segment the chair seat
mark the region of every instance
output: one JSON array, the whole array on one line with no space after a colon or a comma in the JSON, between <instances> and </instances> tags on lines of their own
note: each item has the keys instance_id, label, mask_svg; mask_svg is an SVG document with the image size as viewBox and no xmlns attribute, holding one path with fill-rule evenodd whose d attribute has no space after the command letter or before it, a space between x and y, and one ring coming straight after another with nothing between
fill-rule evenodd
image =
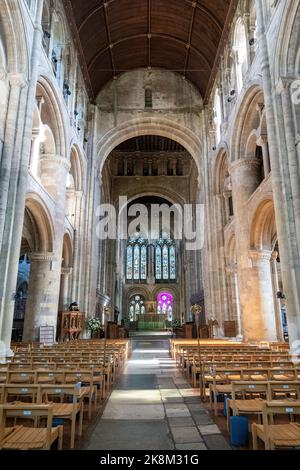
<instances>
[{"instance_id":1,"label":"chair seat","mask_svg":"<svg viewBox=\"0 0 300 470\"><path fill-rule=\"evenodd\" d=\"M74 409L74 405L73 404L63 403L51 403L52 406L53 404L53 416L55 417L59 417L63 418L64 417L69 418L72 414ZM78 405L77 411L79 411L79 407Z\"/></svg>"},{"instance_id":2,"label":"chair seat","mask_svg":"<svg viewBox=\"0 0 300 470\"><path fill-rule=\"evenodd\" d=\"M268 377L265 375L251 375L250 378L250 380L255 381L263 381L268 380Z\"/></svg>"},{"instance_id":3,"label":"chair seat","mask_svg":"<svg viewBox=\"0 0 300 470\"><path fill-rule=\"evenodd\" d=\"M215 389L217 393L224 394L230 394L232 391L232 386L230 385L217 385Z\"/></svg>"},{"instance_id":4,"label":"chair seat","mask_svg":"<svg viewBox=\"0 0 300 470\"><path fill-rule=\"evenodd\" d=\"M295 377L294 376L286 375L274 375L272 378L272 380L285 381L291 381L295 380Z\"/></svg>"},{"instance_id":5,"label":"chair seat","mask_svg":"<svg viewBox=\"0 0 300 470\"><path fill-rule=\"evenodd\" d=\"M22 450L28 450L41 449L45 447L46 445L47 429L25 428L27 427L19 426L5 438L2 448L8 450L10 449L15 450L17 449ZM59 428L52 428L51 433L51 445L57 439L59 438Z\"/></svg>"},{"instance_id":6,"label":"chair seat","mask_svg":"<svg viewBox=\"0 0 300 470\"><path fill-rule=\"evenodd\" d=\"M272 444L277 447L300 447L300 425L293 423L277 425L271 425L268 427ZM263 425L256 425L257 429L257 434L263 441L265 437Z\"/></svg>"},{"instance_id":7,"label":"chair seat","mask_svg":"<svg viewBox=\"0 0 300 470\"><path fill-rule=\"evenodd\" d=\"M93 386L82 386L81 389L81 394L82 392L84 396L91 395L89 394L94 393L95 389L95 387Z\"/></svg>"},{"instance_id":8,"label":"chair seat","mask_svg":"<svg viewBox=\"0 0 300 470\"><path fill-rule=\"evenodd\" d=\"M255 413L262 413L263 404L263 400L259 399L252 399L248 400L235 400L235 406L238 412L241 413L250 413L248 414Z\"/></svg>"}]
</instances>

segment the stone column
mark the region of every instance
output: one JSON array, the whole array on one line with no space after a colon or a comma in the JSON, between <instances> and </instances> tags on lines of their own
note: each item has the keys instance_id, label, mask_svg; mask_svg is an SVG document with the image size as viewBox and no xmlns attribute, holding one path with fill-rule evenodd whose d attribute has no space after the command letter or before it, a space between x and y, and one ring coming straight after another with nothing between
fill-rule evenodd
<instances>
[{"instance_id":1,"label":"stone column","mask_svg":"<svg viewBox=\"0 0 300 470\"><path fill-rule=\"evenodd\" d=\"M75 229L73 249L73 266L71 279L71 293L72 299L77 299L77 303L81 300L79 298L80 288L80 279L82 272L82 227L84 223L84 196L82 191L76 191L75 198L76 198L75 209L75 218L74 225Z\"/></svg>"},{"instance_id":2,"label":"stone column","mask_svg":"<svg viewBox=\"0 0 300 470\"><path fill-rule=\"evenodd\" d=\"M300 179L299 175L300 171L300 164L295 143L296 141L296 132L294 124L294 120L291 96L291 87L292 81L285 79L281 79L277 87L277 90L281 97L283 114L285 137L286 135L286 149L288 157L289 168L291 187L293 198L292 202L294 209L295 224L298 248L300 248Z\"/></svg>"},{"instance_id":3,"label":"stone column","mask_svg":"<svg viewBox=\"0 0 300 470\"><path fill-rule=\"evenodd\" d=\"M270 165L269 149L268 144L267 136L262 136L258 139L257 144L257 145L262 147L263 161L264 173L266 179L271 170Z\"/></svg>"},{"instance_id":4,"label":"stone column","mask_svg":"<svg viewBox=\"0 0 300 470\"><path fill-rule=\"evenodd\" d=\"M274 307L274 299L271 268L271 252L266 250L252 251L249 253L252 264L252 274L249 287L248 295L249 299L246 314L243 319L244 335L246 340L258 340L277 341L277 336L276 319Z\"/></svg>"},{"instance_id":5,"label":"stone column","mask_svg":"<svg viewBox=\"0 0 300 470\"><path fill-rule=\"evenodd\" d=\"M277 331L277 336L279 340L280 341L284 341L283 332L282 320L281 313L281 308L280 301L277 297L277 294L279 290L278 274L277 269L277 260L278 254L277 252L273 252L271 258L271 271L273 291L273 298L275 314Z\"/></svg>"},{"instance_id":6,"label":"stone column","mask_svg":"<svg viewBox=\"0 0 300 470\"><path fill-rule=\"evenodd\" d=\"M16 135L18 123L18 118L20 95L22 89L25 85L24 77L22 74L10 75L9 79L10 85L10 91L6 119L4 140L0 171L0 248L1 250L5 221L9 190L10 176L12 163L14 156L14 151L16 143Z\"/></svg>"},{"instance_id":7,"label":"stone column","mask_svg":"<svg viewBox=\"0 0 300 470\"><path fill-rule=\"evenodd\" d=\"M284 290L286 295L287 317L288 323L290 344L296 343L300 338L300 298L298 293L300 292L300 272L299 253L295 242L296 234L295 222L292 214L293 210L291 202L293 197L291 189L291 184L288 170L289 164L287 160L287 152L282 143L285 139L285 133L283 129L283 117L280 108L280 97L276 96L272 84L268 51L268 46L264 22L264 8L265 2L262 0L255 0L257 16L258 31L263 83L265 102L270 154L272 173L272 179L274 190L274 201L278 236L280 251L282 275Z\"/></svg>"},{"instance_id":8,"label":"stone column","mask_svg":"<svg viewBox=\"0 0 300 470\"><path fill-rule=\"evenodd\" d=\"M31 253L30 258L31 263L29 284L24 326L23 341L38 341L39 337L39 326L53 326L56 332L57 316L57 292L53 287L58 287L57 282L57 276L55 266L55 253Z\"/></svg>"},{"instance_id":9,"label":"stone column","mask_svg":"<svg viewBox=\"0 0 300 470\"><path fill-rule=\"evenodd\" d=\"M251 260L249 258L249 225L247 209L247 203L250 197L259 185L260 179L260 159L256 158L247 158L236 161L231 168L234 208L236 224L236 242L238 277L241 311L243 322L243 334L244 340L268 340L276 338L276 327L274 333L269 326L264 326L265 322L264 318L265 312L258 297L264 282L257 265L255 272L252 268ZM267 272L261 265L262 273ZM271 281L269 275L268 279Z\"/></svg>"},{"instance_id":10,"label":"stone column","mask_svg":"<svg viewBox=\"0 0 300 470\"><path fill-rule=\"evenodd\" d=\"M71 301L70 296L70 282L69 282L72 269L70 268L62 268L61 271L61 279L60 290L59 309L63 311L67 309Z\"/></svg>"},{"instance_id":11,"label":"stone column","mask_svg":"<svg viewBox=\"0 0 300 470\"><path fill-rule=\"evenodd\" d=\"M10 347L14 310L14 298L18 273L18 264L23 225L29 161L31 145L32 125L32 116L35 99L36 89L36 85L38 77L42 39L42 35L41 20L43 8L43 2L37 2L36 17L32 42L30 62L31 66L31 74L28 86L21 91L20 98L15 117L17 125L13 138L14 144L9 182L5 220L1 250L0 269L0 337L8 349Z\"/></svg>"}]
</instances>

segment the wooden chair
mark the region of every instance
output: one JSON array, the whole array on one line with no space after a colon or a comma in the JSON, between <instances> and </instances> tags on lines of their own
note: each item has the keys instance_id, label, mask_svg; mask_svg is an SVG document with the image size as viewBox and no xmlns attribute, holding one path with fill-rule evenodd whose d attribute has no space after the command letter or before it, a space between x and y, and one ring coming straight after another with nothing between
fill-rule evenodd
<instances>
[{"instance_id":1,"label":"wooden chair","mask_svg":"<svg viewBox=\"0 0 300 470\"><path fill-rule=\"evenodd\" d=\"M1 403L6 404L13 400L14 401L22 401L26 400L26 403L37 403L39 399L39 394L40 390L38 385L29 385L7 384L3 386L3 394Z\"/></svg>"},{"instance_id":2,"label":"wooden chair","mask_svg":"<svg viewBox=\"0 0 300 470\"><path fill-rule=\"evenodd\" d=\"M34 382L34 378L35 374L34 371L30 370L15 370L13 371L8 371L7 376L7 383L10 384L33 384Z\"/></svg>"},{"instance_id":3,"label":"wooden chair","mask_svg":"<svg viewBox=\"0 0 300 470\"><path fill-rule=\"evenodd\" d=\"M80 437L82 434L83 412L83 401L85 393L80 388L75 385L40 385L41 394L40 399L45 403L52 403L53 417L71 421L71 431L70 446L72 450L75 445L75 431L77 414L79 417L79 428L78 433ZM68 396L72 399L72 403L66 403L62 400ZM60 403L50 401L54 398L59 398Z\"/></svg>"},{"instance_id":4,"label":"wooden chair","mask_svg":"<svg viewBox=\"0 0 300 470\"><path fill-rule=\"evenodd\" d=\"M78 372L72 371L73 372L67 371L65 374L65 384L76 384L81 381L81 392L84 393L84 398L87 398L89 403L88 410L88 418L91 419L92 413L92 403L94 398L95 407L97 404L97 386L94 385L94 378L93 371L89 370L83 370Z\"/></svg>"},{"instance_id":5,"label":"wooden chair","mask_svg":"<svg viewBox=\"0 0 300 470\"><path fill-rule=\"evenodd\" d=\"M263 395L267 399L268 389L268 382L257 382L255 381L251 382L249 381L245 382L242 381L238 382L232 382L232 398L227 400L226 408L227 410L227 428L230 432L230 422L231 410L233 416L246 415L257 415L261 418L262 412L263 401L260 397ZM238 396L242 396L242 399L238 398ZM253 398L253 395L256 395L256 398Z\"/></svg>"},{"instance_id":6,"label":"wooden chair","mask_svg":"<svg viewBox=\"0 0 300 470\"><path fill-rule=\"evenodd\" d=\"M217 410L217 399L218 395L231 395L232 389L231 382L234 381L236 382L242 380L243 378L241 369L228 369L223 371L217 370L216 373L216 377L213 377L213 383L209 383L209 391L210 407L212 407L214 403L214 411L216 417L218 413Z\"/></svg>"},{"instance_id":7,"label":"wooden chair","mask_svg":"<svg viewBox=\"0 0 300 470\"><path fill-rule=\"evenodd\" d=\"M289 381L296 380L298 379L295 368L277 368L273 368L271 369L270 370L270 380L273 381L277 380L280 381Z\"/></svg>"},{"instance_id":8,"label":"wooden chair","mask_svg":"<svg viewBox=\"0 0 300 470\"><path fill-rule=\"evenodd\" d=\"M44 405L20 404L12 405L0 405L0 449L7 450L49 450L54 442L58 440L58 450L62 449L63 430L62 426L52 428L53 410L51 406ZM12 428L5 428L7 418L24 418L22 419L32 418L38 420L42 418L46 419L46 428L36 428L20 426L16 426Z\"/></svg>"},{"instance_id":9,"label":"wooden chair","mask_svg":"<svg viewBox=\"0 0 300 470\"><path fill-rule=\"evenodd\" d=\"M284 381L282 382L269 382L269 389L268 400L273 401L277 399L285 399L296 400L296 401L300 400L300 381Z\"/></svg>"},{"instance_id":10,"label":"wooden chair","mask_svg":"<svg viewBox=\"0 0 300 470\"><path fill-rule=\"evenodd\" d=\"M266 450L273 450L276 448L289 448L300 447L300 423L291 422L286 424L273 424L273 415L283 415L292 416L300 414L300 402L282 402L276 401L274 402L265 402L263 405L263 424L259 424L253 423L252 428L253 449L258 451L258 439L263 440Z\"/></svg>"}]
</instances>

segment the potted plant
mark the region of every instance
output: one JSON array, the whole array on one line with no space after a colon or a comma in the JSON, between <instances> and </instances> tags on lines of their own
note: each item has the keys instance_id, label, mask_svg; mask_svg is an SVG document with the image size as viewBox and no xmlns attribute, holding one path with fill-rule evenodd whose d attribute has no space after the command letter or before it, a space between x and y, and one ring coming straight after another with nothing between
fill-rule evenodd
<instances>
[{"instance_id":1,"label":"potted plant","mask_svg":"<svg viewBox=\"0 0 300 470\"><path fill-rule=\"evenodd\" d=\"M91 333L91 338L95 338L99 337L100 339L100 333L102 329L102 325L100 319L92 317L89 317L87 321L87 328Z\"/></svg>"}]
</instances>

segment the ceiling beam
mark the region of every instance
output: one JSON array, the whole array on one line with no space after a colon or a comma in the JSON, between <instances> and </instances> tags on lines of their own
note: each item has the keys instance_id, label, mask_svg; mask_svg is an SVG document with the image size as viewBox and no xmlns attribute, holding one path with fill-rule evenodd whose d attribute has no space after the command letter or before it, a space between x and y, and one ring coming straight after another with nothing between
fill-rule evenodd
<instances>
[{"instance_id":1,"label":"ceiling beam","mask_svg":"<svg viewBox=\"0 0 300 470\"><path fill-rule=\"evenodd\" d=\"M113 50L113 45L111 39L110 28L109 24L108 11L108 7L109 5L107 1L105 4L104 2L104 8L105 26L107 35L108 45L108 50L109 48L111 63L113 76L114 78L116 74L114 61Z\"/></svg>"},{"instance_id":2,"label":"ceiling beam","mask_svg":"<svg viewBox=\"0 0 300 470\"><path fill-rule=\"evenodd\" d=\"M175 37L168 34L164 34L152 33L151 35L152 39L154 37L171 40L185 47L186 47L186 42L181 39ZM200 50L191 45L190 49L201 57L202 61L204 61L208 68L206 69L198 69L199 72L203 71L207 72L212 70L212 65ZM125 37L119 40L114 43L114 47L124 42L129 40L146 38L148 36L143 33ZM97 53L89 63L87 68L90 70L99 57L109 49L109 45Z\"/></svg>"},{"instance_id":3,"label":"ceiling beam","mask_svg":"<svg viewBox=\"0 0 300 470\"><path fill-rule=\"evenodd\" d=\"M148 2L148 40L148 68L151 68L151 13L152 9L151 0L147 0Z\"/></svg>"},{"instance_id":4,"label":"ceiling beam","mask_svg":"<svg viewBox=\"0 0 300 470\"><path fill-rule=\"evenodd\" d=\"M198 0L196 0L192 5L192 15L190 25L189 33L188 42L186 46L187 49L185 62L184 69L184 76L186 76L186 73L189 61L190 54L190 50L192 37L195 19L196 9L197 4Z\"/></svg>"}]
</instances>

